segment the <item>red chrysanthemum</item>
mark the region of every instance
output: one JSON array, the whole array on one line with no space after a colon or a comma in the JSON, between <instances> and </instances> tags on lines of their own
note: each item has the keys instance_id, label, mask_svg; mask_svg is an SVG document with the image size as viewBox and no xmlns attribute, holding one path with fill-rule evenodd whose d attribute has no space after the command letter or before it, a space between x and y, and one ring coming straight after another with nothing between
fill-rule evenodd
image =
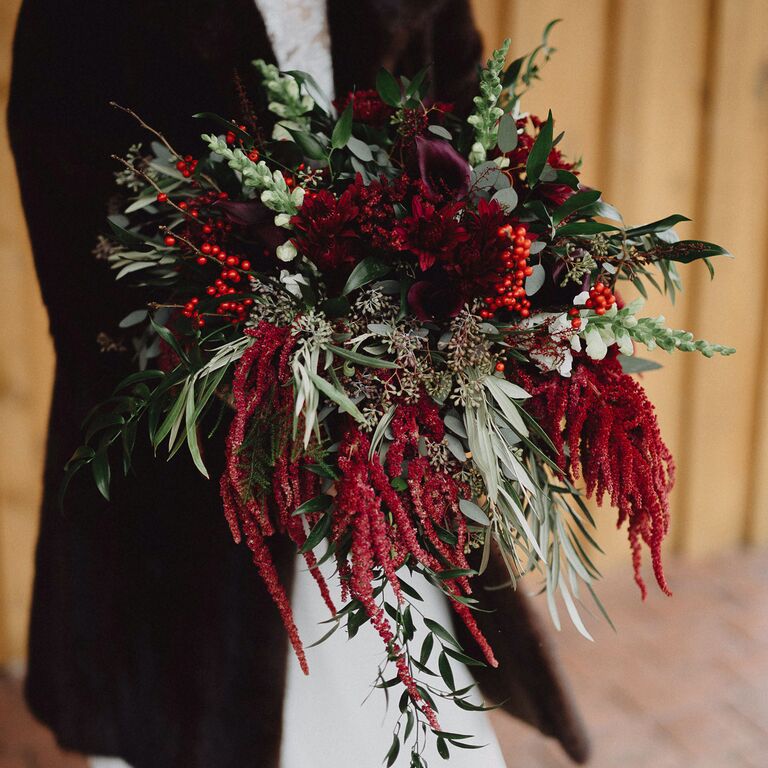
<instances>
[{"instance_id":1,"label":"red chrysanthemum","mask_svg":"<svg viewBox=\"0 0 768 768\"><path fill-rule=\"evenodd\" d=\"M457 219L457 215L464 207L459 203L451 203L438 208L418 195L413 198L411 206L411 215L400 220L393 233L393 242L399 250L410 251L418 257L420 269L425 272L436 263L451 259L456 248L467 239L468 235Z\"/></svg>"},{"instance_id":2,"label":"red chrysanthemum","mask_svg":"<svg viewBox=\"0 0 768 768\"><path fill-rule=\"evenodd\" d=\"M346 271L359 260L361 247L358 233L354 223L358 213L354 188L349 188L337 198L330 191L322 190L306 194L303 204L292 220L295 233L293 241L298 251L309 259L324 273L330 274L338 270Z\"/></svg>"}]
</instances>

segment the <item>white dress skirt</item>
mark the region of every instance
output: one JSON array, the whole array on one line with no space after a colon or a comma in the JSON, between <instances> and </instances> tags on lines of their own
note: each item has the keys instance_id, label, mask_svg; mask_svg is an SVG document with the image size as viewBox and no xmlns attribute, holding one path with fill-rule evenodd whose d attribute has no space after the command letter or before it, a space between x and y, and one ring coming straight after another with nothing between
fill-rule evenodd
<instances>
[{"instance_id":1,"label":"white dress skirt","mask_svg":"<svg viewBox=\"0 0 768 768\"><path fill-rule=\"evenodd\" d=\"M368 622L351 641L341 628L320 646L306 650L311 674L304 676L295 658L289 656L283 716L280 768L379 768L392 743L393 730L398 714L399 687L392 689L388 708L383 690L371 690L379 664L384 657L384 645L376 632ZM333 97L333 79L326 5L322 0L255 0L262 16L279 65L284 70L300 70L309 72L328 96ZM428 732L427 747L423 754L430 766L447 765L451 768L505 768L505 762L486 713L462 710L449 701L438 700L440 725L445 731L475 735L471 743L486 746L478 750L466 750L450 747L450 759L447 764L436 752L434 736ZM330 625L320 623L329 618L327 609L302 558L297 556L295 580L291 599L296 622L306 646L324 635ZM418 605L425 615L450 627L450 608L438 590L422 580L413 583L425 601ZM457 688L468 686L473 682L468 669L458 662L451 662ZM131 768L123 761L111 758L92 757L90 768ZM408 753L402 751L395 766L409 765ZM416 621L418 637L424 635L423 625Z\"/></svg>"}]
</instances>

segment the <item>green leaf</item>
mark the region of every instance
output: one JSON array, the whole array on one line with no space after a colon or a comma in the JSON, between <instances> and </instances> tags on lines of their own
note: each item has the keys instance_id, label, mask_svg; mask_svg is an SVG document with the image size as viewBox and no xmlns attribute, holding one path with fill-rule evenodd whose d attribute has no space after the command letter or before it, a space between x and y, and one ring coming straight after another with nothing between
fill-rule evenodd
<instances>
[{"instance_id":1,"label":"green leaf","mask_svg":"<svg viewBox=\"0 0 768 768\"><path fill-rule=\"evenodd\" d=\"M299 550L301 554L307 553L313 549L323 540L330 530L332 522L332 515L326 514L315 524L306 540Z\"/></svg>"},{"instance_id":2,"label":"green leaf","mask_svg":"<svg viewBox=\"0 0 768 768\"><path fill-rule=\"evenodd\" d=\"M320 512L326 510L332 503L334 499L330 496L325 494L321 494L302 503L292 514L294 516L310 513Z\"/></svg>"},{"instance_id":3,"label":"green leaf","mask_svg":"<svg viewBox=\"0 0 768 768\"><path fill-rule=\"evenodd\" d=\"M461 645L458 642L447 630L434 620L425 617L424 622L428 629L429 629L442 640L454 646L457 650L462 651Z\"/></svg>"},{"instance_id":4,"label":"green leaf","mask_svg":"<svg viewBox=\"0 0 768 768\"><path fill-rule=\"evenodd\" d=\"M407 87L406 92L406 97L409 98L423 96L424 92L423 86L429 69L429 67L425 67L419 71Z\"/></svg>"},{"instance_id":5,"label":"green leaf","mask_svg":"<svg viewBox=\"0 0 768 768\"><path fill-rule=\"evenodd\" d=\"M392 74L384 68L379 70L376 79L376 88L383 101L390 106L397 107L400 103L402 97L400 85Z\"/></svg>"},{"instance_id":6,"label":"green leaf","mask_svg":"<svg viewBox=\"0 0 768 768\"><path fill-rule=\"evenodd\" d=\"M463 577L467 577L477 575L476 571L472 569L460 568L452 568L441 571L435 573L438 579L443 581L452 580Z\"/></svg>"},{"instance_id":7,"label":"green leaf","mask_svg":"<svg viewBox=\"0 0 768 768\"><path fill-rule=\"evenodd\" d=\"M326 348L333 352L337 356L343 358L358 365L375 368L388 369L394 369L398 368L396 363L364 354L355 352L344 348L328 344Z\"/></svg>"},{"instance_id":8,"label":"green leaf","mask_svg":"<svg viewBox=\"0 0 768 768\"><path fill-rule=\"evenodd\" d=\"M337 318L345 316L350 312L351 308L349 301L344 297L334 297L336 298L327 299L320 303L319 309L330 318Z\"/></svg>"},{"instance_id":9,"label":"green leaf","mask_svg":"<svg viewBox=\"0 0 768 768\"><path fill-rule=\"evenodd\" d=\"M455 688L455 681L448 657L446 656L445 651L442 651L439 656L438 661L438 667L441 676L450 690L453 691Z\"/></svg>"},{"instance_id":10,"label":"green leaf","mask_svg":"<svg viewBox=\"0 0 768 768\"><path fill-rule=\"evenodd\" d=\"M498 130L497 141L499 149L502 153L506 153L515 149L518 143L518 137L516 121L513 116L509 114L504 114L499 121Z\"/></svg>"},{"instance_id":11,"label":"green leaf","mask_svg":"<svg viewBox=\"0 0 768 768\"><path fill-rule=\"evenodd\" d=\"M381 278L390 272L391 266L382 260L372 256L368 256L356 265L349 277L341 294L345 296L365 285Z\"/></svg>"},{"instance_id":12,"label":"green leaf","mask_svg":"<svg viewBox=\"0 0 768 768\"><path fill-rule=\"evenodd\" d=\"M357 421L361 423L365 423L365 418L357 407L345 393L338 389L311 370L307 370L308 373L314 385L325 395L339 406L340 411L348 413Z\"/></svg>"},{"instance_id":13,"label":"green leaf","mask_svg":"<svg viewBox=\"0 0 768 768\"><path fill-rule=\"evenodd\" d=\"M514 210L518 203L518 196L513 186L496 191L491 199L497 202L501 206L505 213L509 214Z\"/></svg>"},{"instance_id":14,"label":"green leaf","mask_svg":"<svg viewBox=\"0 0 768 768\"><path fill-rule=\"evenodd\" d=\"M119 328L127 328L140 324L147 316L149 312L145 309L139 309L131 312L122 319L119 324Z\"/></svg>"},{"instance_id":15,"label":"green leaf","mask_svg":"<svg viewBox=\"0 0 768 768\"><path fill-rule=\"evenodd\" d=\"M708 259L709 257L721 255L732 258L732 254L719 245L703 241L695 240L684 240L667 246L660 246L663 257L669 260L681 263L690 263L699 259Z\"/></svg>"},{"instance_id":16,"label":"green leaf","mask_svg":"<svg viewBox=\"0 0 768 768\"><path fill-rule=\"evenodd\" d=\"M95 454L91 463L92 473L98 489L104 498L108 501L110 500L109 489L111 477L111 471L106 446L103 444Z\"/></svg>"},{"instance_id":17,"label":"green leaf","mask_svg":"<svg viewBox=\"0 0 768 768\"><path fill-rule=\"evenodd\" d=\"M394 477L390 482L390 484L395 491L402 492L408 489L408 485L405 479L401 477Z\"/></svg>"},{"instance_id":18,"label":"green leaf","mask_svg":"<svg viewBox=\"0 0 768 768\"><path fill-rule=\"evenodd\" d=\"M604 232L619 230L617 226L609 224L592 221L582 221L569 223L562 226L557 230L557 236L561 237L573 235L592 235Z\"/></svg>"},{"instance_id":19,"label":"green leaf","mask_svg":"<svg viewBox=\"0 0 768 768\"><path fill-rule=\"evenodd\" d=\"M532 148L527 161L526 168L527 182L529 187L533 187L537 183L546 164L550 153L553 147L553 120L551 111L550 109L547 119L541 126L539 134Z\"/></svg>"},{"instance_id":20,"label":"green leaf","mask_svg":"<svg viewBox=\"0 0 768 768\"><path fill-rule=\"evenodd\" d=\"M108 223L114 234L116 239L122 244L132 249L138 248L147 244L147 240L133 232L130 231L119 225L113 215L108 218Z\"/></svg>"},{"instance_id":21,"label":"green leaf","mask_svg":"<svg viewBox=\"0 0 768 768\"><path fill-rule=\"evenodd\" d=\"M600 190L585 190L571 196L558 208L553 213L552 218L555 225L559 224L566 218L577 211L598 201L601 195Z\"/></svg>"},{"instance_id":22,"label":"green leaf","mask_svg":"<svg viewBox=\"0 0 768 768\"><path fill-rule=\"evenodd\" d=\"M659 369L662 367L659 363L651 360L619 354L618 359L625 374L634 374Z\"/></svg>"},{"instance_id":23,"label":"green leaf","mask_svg":"<svg viewBox=\"0 0 768 768\"><path fill-rule=\"evenodd\" d=\"M441 736L437 738L436 743L437 750L439 754L444 760L448 760L450 757L450 752L445 739Z\"/></svg>"},{"instance_id":24,"label":"green leaf","mask_svg":"<svg viewBox=\"0 0 768 768\"><path fill-rule=\"evenodd\" d=\"M490 526L490 521L487 515L480 506L468 499L459 499L459 507L462 513L471 520L483 526Z\"/></svg>"},{"instance_id":25,"label":"green leaf","mask_svg":"<svg viewBox=\"0 0 768 768\"><path fill-rule=\"evenodd\" d=\"M316 160L324 160L327 155L326 148L320 143L316 137L309 133L284 126L300 149L303 155L308 158Z\"/></svg>"},{"instance_id":26,"label":"green leaf","mask_svg":"<svg viewBox=\"0 0 768 768\"><path fill-rule=\"evenodd\" d=\"M400 747L400 743L397 733L393 737L393 741L391 746L386 756L386 764L387 768L391 768L396 761L399 754Z\"/></svg>"},{"instance_id":27,"label":"green leaf","mask_svg":"<svg viewBox=\"0 0 768 768\"><path fill-rule=\"evenodd\" d=\"M676 224L685 221L691 221L688 217L678 214L674 214L663 219L627 230L625 235L629 238L635 238L643 235L665 231L670 229Z\"/></svg>"},{"instance_id":28,"label":"green leaf","mask_svg":"<svg viewBox=\"0 0 768 768\"><path fill-rule=\"evenodd\" d=\"M347 146L352 153L363 162L371 162L373 159L373 155L369 145L353 136L350 136L347 142Z\"/></svg>"},{"instance_id":29,"label":"green leaf","mask_svg":"<svg viewBox=\"0 0 768 768\"><path fill-rule=\"evenodd\" d=\"M188 365L190 365L189 358L179 344L178 341L172 332L167 328L156 323L154 318L150 317L150 320L152 327L158 335L167 345L171 347L181 360L182 360Z\"/></svg>"},{"instance_id":30,"label":"green leaf","mask_svg":"<svg viewBox=\"0 0 768 768\"><path fill-rule=\"evenodd\" d=\"M434 645L434 635L431 633L425 637L420 650L419 660L422 665L426 665L431 655Z\"/></svg>"},{"instance_id":31,"label":"green leaf","mask_svg":"<svg viewBox=\"0 0 768 768\"><path fill-rule=\"evenodd\" d=\"M332 149L340 149L345 147L352 133L353 111L353 105L351 101L342 113L333 130L331 141Z\"/></svg>"}]
</instances>

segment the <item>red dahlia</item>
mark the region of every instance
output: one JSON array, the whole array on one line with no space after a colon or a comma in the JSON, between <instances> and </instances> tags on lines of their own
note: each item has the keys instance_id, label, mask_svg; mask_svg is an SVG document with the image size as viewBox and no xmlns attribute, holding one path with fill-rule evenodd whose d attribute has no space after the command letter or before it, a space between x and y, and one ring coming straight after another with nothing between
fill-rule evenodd
<instances>
[{"instance_id":1,"label":"red dahlia","mask_svg":"<svg viewBox=\"0 0 768 768\"><path fill-rule=\"evenodd\" d=\"M409 251L418 256L420 269L425 272L436 263L451 259L456 248L467 239L468 235L456 218L463 205L459 203L450 203L439 208L419 196L414 196L411 206L411 216L403 218L393 232L393 241L398 250Z\"/></svg>"},{"instance_id":2,"label":"red dahlia","mask_svg":"<svg viewBox=\"0 0 768 768\"><path fill-rule=\"evenodd\" d=\"M329 273L351 267L359 260L360 245L359 236L353 224L359 212L354 197L354 188L349 188L337 199L330 191L322 190L306 195L302 206L292 220L293 227L296 233L293 239L296 248L323 272Z\"/></svg>"}]
</instances>

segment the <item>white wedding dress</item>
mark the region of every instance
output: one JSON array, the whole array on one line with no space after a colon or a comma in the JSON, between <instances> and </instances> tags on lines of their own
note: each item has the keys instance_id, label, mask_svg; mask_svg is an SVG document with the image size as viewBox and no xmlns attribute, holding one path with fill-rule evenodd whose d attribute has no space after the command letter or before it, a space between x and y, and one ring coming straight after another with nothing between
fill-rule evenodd
<instances>
[{"instance_id":1,"label":"white wedding dress","mask_svg":"<svg viewBox=\"0 0 768 768\"><path fill-rule=\"evenodd\" d=\"M283 721L280 768L379 768L391 745L401 689L394 688L387 708L383 689L371 690L379 664L385 655L382 641L368 622L351 641L342 627L320 646L306 650L311 674L304 677L295 658L289 655ZM281 70L301 70L310 73L328 96L333 98L333 75L325 1L321 0L256 0ZM464 750L451 747L448 764L436 752L434 737L429 732L424 756L431 768L445 763L451 768L506 768L495 735L485 713L464 711L448 701L438 700L440 724L444 731L473 735L472 744L487 745L481 750ZM320 623L330 618L312 576L307 572L303 559L297 556L295 579L291 600L297 627L306 646L325 635L330 625ZM425 615L445 626L451 626L450 608L438 590L422 580L413 583L425 602L418 605ZM456 688L469 686L473 681L466 666L452 661ZM91 768L129 768L121 759L93 757L90 761ZM408 752L402 751L395 766L409 765ZM416 620L417 638L424 636L423 626ZM332 570L327 570L328 582L333 587ZM479 693L471 698L479 704ZM333 594L339 604L338 589Z\"/></svg>"}]
</instances>

